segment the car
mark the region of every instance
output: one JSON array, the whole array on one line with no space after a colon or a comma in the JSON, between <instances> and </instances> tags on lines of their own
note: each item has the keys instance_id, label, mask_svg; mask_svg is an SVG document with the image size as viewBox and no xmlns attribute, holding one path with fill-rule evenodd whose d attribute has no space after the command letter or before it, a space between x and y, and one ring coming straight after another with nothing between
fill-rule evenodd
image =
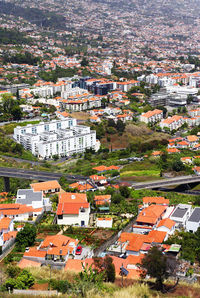
<instances>
[{"instance_id":1,"label":"car","mask_svg":"<svg viewBox=\"0 0 200 298\"><path fill-rule=\"evenodd\" d=\"M75 254L77 255L81 255L82 251L82 246L78 246L76 249Z\"/></svg>"},{"instance_id":2,"label":"car","mask_svg":"<svg viewBox=\"0 0 200 298\"><path fill-rule=\"evenodd\" d=\"M126 253L127 252L123 253L120 255L119 254L119 258L126 259L127 257Z\"/></svg>"}]
</instances>

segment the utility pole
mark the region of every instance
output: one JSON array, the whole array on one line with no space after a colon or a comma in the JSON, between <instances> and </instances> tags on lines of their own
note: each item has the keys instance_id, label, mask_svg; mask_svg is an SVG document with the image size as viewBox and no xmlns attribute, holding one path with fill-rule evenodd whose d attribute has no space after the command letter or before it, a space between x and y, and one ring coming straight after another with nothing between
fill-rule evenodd
<instances>
[{"instance_id":1,"label":"utility pole","mask_svg":"<svg viewBox=\"0 0 200 298\"><path fill-rule=\"evenodd\" d=\"M124 274L122 269L124 268L123 265L123 264L122 262L121 273L122 277L121 282L122 288L124 286L123 281L123 276Z\"/></svg>"}]
</instances>

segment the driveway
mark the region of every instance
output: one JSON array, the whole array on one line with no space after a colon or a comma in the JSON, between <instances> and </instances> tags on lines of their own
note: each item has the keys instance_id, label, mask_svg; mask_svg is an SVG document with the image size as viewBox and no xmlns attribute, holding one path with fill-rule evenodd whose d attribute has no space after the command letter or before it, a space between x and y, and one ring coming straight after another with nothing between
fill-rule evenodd
<instances>
[{"instance_id":1,"label":"driveway","mask_svg":"<svg viewBox=\"0 0 200 298\"><path fill-rule=\"evenodd\" d=\"M88 247L83 247L82 254L80 255L75 255L75 258L73 259L77 259L82 260L86 258L91 258L93 255L93 251L90 247L86 246Z\"/></svg>"}]
</instances>

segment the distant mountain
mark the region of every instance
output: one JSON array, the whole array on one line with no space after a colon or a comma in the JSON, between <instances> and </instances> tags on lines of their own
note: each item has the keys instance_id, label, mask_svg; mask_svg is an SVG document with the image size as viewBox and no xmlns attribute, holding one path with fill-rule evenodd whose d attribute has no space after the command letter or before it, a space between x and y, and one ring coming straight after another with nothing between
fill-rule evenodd
<instances>
[{"instance_id":1,"label":"distant mountain","mask_svg":"<svg viewBox=\"0 0 200 298\"><path fill-rule=\"evenodd\" d=\"M0 15L4 14L7 15L12 15L17 17L21 17L30 22L37 25L44 27L49 27L55 29L64 29L65 27L65 19L63 16L53 13L35 8L22 7L10 2L0 1Z\"/></svg>"}]
</instances>

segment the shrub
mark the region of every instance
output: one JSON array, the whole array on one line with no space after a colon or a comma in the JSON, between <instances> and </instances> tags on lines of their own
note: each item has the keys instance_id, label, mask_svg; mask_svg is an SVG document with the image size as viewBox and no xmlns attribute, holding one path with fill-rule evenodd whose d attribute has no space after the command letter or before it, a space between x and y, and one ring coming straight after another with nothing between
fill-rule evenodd
<instances>
[{"instance_id":1,"label":"shrub","mask_svg":"<svg viewBox=\"0 0 200 298\"><path fill-rule=\"evenodd\" d=\"M71 284L66 280L60 280L52 279L50 282L50 284L54 291L55 290L56 290L62 293L63 294L64 294L69 290L67 289L71 288Z\"/></svg>"}]
</instances>

